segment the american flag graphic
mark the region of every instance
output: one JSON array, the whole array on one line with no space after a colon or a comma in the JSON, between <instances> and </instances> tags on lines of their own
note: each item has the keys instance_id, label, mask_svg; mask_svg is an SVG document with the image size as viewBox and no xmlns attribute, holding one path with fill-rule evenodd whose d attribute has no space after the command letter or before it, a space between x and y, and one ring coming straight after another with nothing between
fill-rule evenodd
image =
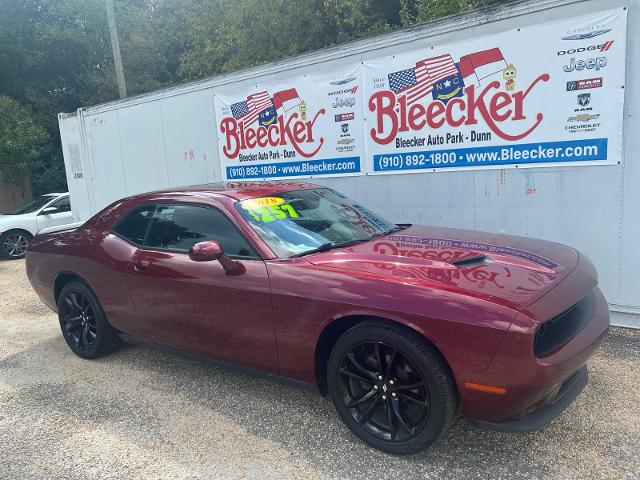
<instances>
[{"instance_id":1,"label":"american flag graphic","mask_svg":"<svg viewBox=\"0 0 640 480\"><path fill-rule=\"evenodd\" d=\"M249 112L247 102L247 100L232 104L230 108L233 116L236 119L238 119L245 115Z\"/></svg>"},{"instance_id":2,"label":"american flag graphic","mask_svg":"<svg viewBox=\"0 0 640 480\"><path fill-rule=\"evenodd\" d=\"M417 62L413 68L408 69L388 74L389 84L389 88L397 94L406 96L407 104L411 104L429 94L433 89L433 85L442 79L457 73L457 70L452 58L449 54L439 56L430 58Z\"/></svg>"},{"instance_id":3,"label":"american flag graphic","mask_svg":"<svg viewBox=\"0 0 640 480\"><path fill-rule=\"evenodd\" d=\"M449 54L431 58L424 61L426 67L432 82L434 84L443 79L449 77L458 73L456 66L452 58Z\"/></svg>"},{"instance_id":4,"label":"american flag graphic","mask_svg":"<svg viewBox=\"0 0 640 480\"><path fill-rule=\"evenodd\" d=\"M412 103L428 94L432 89L432 83L426 68L420 61L414 68L404 70L388 74L390 89L397 94L406 96L408 104Z\"/></svg>"},{"instance_id":5,"label":"american flag graphic","mask_svg":"<svg viewBox=\"0 0 640 480\"><path fill-rule=\"evenodd\" d=\"M234 118L242 122L246 126L247 126L253 123L258 119L260 112L270 107L273 107L273 103L267 91L263 91L249 96L246 101L237 102L231 105L231 111Z\"/></svg>"}]
</instances>

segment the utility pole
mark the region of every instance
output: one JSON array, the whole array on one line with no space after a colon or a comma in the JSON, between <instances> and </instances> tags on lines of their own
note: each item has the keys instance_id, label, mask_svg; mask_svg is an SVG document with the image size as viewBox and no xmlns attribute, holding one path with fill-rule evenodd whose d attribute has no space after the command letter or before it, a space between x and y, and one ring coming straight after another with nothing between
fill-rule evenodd
<instances>
[{"instance_id":1,"label":"utility pole","mask_svg":"<svg viewBox=\"0 0 640 480\"><path fill-rule=\"evenodd\" d=\"M110 34L117 80L120 98L127 98L127 93L126 84L124 74L121 56L117 29L113 5L113 0L105 0L105 4Z\"/></svg>"}]
</instances>

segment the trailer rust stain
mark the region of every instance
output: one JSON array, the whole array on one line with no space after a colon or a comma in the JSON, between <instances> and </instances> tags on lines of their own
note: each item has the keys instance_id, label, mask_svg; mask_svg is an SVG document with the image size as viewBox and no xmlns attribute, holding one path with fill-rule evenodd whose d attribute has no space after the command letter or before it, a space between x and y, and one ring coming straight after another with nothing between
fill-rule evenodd
<instances>
[{"instance_id":1,"label":"trailer rust stain","mask_svg":"<svg viewBox=\"0 0 640 480\"><path fill-rule=\"evenodd\" d=\"M185 160L189 160L191 161L195 160L195 151L192 149L190 149L184 152L184 156Z\"/></svg>"},{"instance_id":2,"label":"trailer rust stain","mask_svg":"<svg viewBox=\"0 0 640 480\"><path fill-rule=\"evenodd\" d=\"M496 196L499 197L501 196L503 187L506 183L506 170L502 169L500 171L499 169L498 182L496 192Z\"/></svg>"},{"instance_id":3,"label":"trailer rust stain","mask_svg":"<svg viewBox=\"0 0 640 480\"><path fill-rule=\"evenodd\" d=\"M529 172L527 172L525 176L525 187L524 194L525 196L532 195L536 193L536 188L534 183Z\"/></svg>"}]
</instances>

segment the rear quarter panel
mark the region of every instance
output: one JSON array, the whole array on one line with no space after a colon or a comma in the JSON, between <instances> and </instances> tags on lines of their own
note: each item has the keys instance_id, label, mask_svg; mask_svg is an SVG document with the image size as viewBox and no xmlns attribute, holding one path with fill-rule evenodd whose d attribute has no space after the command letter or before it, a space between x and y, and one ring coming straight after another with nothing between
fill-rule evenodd
<instances>
[{"instance_id":1,"label":"rear quarter panel","mask_svg":"<svg viewBox=\"0 0 640 480\"><path fill-rule=\"evenodd\" d=\"M35 238L27 253L26 268L28 277L34 289L43 302L53 309L57 310L54 287L57 278L64 274L71 274L81 278L96 294L112 326L125 332L128 328L127 319L133 310L125 274L133 248L129 245L108 232L95 232L89 229L79 229L75 231L56 234L40 235Z\"/></svg>"}]
</instances>

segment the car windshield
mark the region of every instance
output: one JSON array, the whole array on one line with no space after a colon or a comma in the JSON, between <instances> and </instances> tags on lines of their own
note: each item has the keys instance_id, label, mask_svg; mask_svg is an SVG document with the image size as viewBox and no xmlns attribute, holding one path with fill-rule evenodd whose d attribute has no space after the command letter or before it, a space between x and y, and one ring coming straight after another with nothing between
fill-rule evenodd
<instances>
[{"instance_id":1,"label":"car windshield","mask_svg":"<svg viewBox=\"0 0 640 480\"><path fill-rule=\"evenodd\" d=\"M274 196L251 199L236 203L236 208L279 258L286 258L353 244L387 234L400 228L334 190L324 188L285 192Z\"/></svg>"},{"instance_id":2,"label":"car windshield","mask_svg":"<svg viewBox=\"0 0 640 480\"><path fill-rule=\"evenodd\" d=\"M41 195L36 197L31 201L25 205L12 212L11 215L19 215L32 213L36 211L41 208L49 202L53 200L52 196Z\"/></svg>"}]
</instances>

